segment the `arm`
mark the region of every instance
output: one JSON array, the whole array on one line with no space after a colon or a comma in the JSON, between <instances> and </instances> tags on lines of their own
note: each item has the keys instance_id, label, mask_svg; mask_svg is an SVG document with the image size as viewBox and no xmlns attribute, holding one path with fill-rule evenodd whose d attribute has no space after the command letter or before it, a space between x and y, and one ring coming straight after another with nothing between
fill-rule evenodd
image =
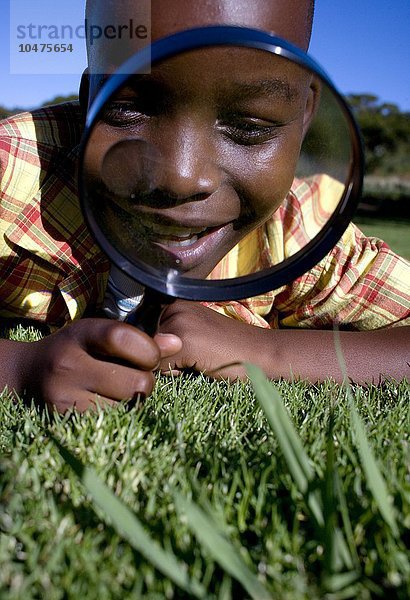
<instances>
[{"instance_id":1,"label":"arm","mask_svg":"<svg viewBox=\"0 0 410 600\"><path fill-rule=\"evenodd\" d=\"M343 381L343 372L336 351L334 331L308 330L261 330L252 336L255 350L259 341L262 355L261 366L270 377L280 377L289 378L293 376L314 382L323 380L330 377L338 382ZM352 381L359 384L379 383L387 378L400 380L406 377L410 379L410 326L396 329L361 332L340 332L340 342L348 378Z\"/></svg>"},{"instance_id":2,"label":"arm","mask_svg":"<svg viewBox=\"0 0 410 600\"><path fill-rule=\"evenodd\" d=\"M245 371L241 365L222 367L234 362L251 362L261 367L269 378L302 379L316 382L331 378L339 382L344 379L335 348L335 333L330 330L263 329L228 318L198 304L179 301L167 309L162 322L161 331L178 335L183 341L183 350L172 358L171 369L195 368L217 378L245 378ZM349 379L357 383L377 383L386 378L401 379L405 377L410 378L410 326L364 332L340 332L341 345ZM162 360L163 371L168 369L169 360Z\"/></svg>"},{"instance_id":3,"label":"arm","mask_svg":"<svg viewBox=\"0 0 410 600\"><path fill-rule=\"evenodd\" d=\"M19 342L7 340L0 340L0 355L2 366L0 374L0 390L6 386L29 399L33 397L50 408L62 412L74 407L80 411L95 407L97 399L103 404L115 405L118 401L133 399L139 396L145 397L151 393L154 383L153 371L158 368L160 360L181 349L181 342L173 336L159 336L153 340L145 334L128 325L105 319L83 319L37 342Z\"/></svg>"}]
</instances>

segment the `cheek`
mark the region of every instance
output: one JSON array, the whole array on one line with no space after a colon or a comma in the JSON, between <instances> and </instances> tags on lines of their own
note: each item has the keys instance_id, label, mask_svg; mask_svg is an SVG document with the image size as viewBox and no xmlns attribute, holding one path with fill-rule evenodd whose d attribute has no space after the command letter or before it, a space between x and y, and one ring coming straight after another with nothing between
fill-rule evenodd
<instances>
[{"instance_id":1,"label":"cheek","mask_svg":"<svg viewBox=\"0 0 410 600\"><path fill-rule=\"evenodd\" d=\"M100 124L95 127L87 144L87 148L85 158L85 166L86 172L89 178L92 179L100 180L101 178L103 162L107 152L114 142L117 141L115 137L107 131L104 124Z\"/></svg>"},{"instance_id":2,"label":"cheek","mask_svg":"<svg viewBox=\"0 0 410 600\"><path fill-rule=\"evenodd\" d=\"M108 152L119 142L128 140L134 136L127 131L122 131L119 127L118 129L108 125L102 121L100 121L95 125L87 144L87 164L93 172L101 173L103 164Z\"/></svg>"},{"instance_id":3,"label":"cheek","mask_svg":"<svg viewBox=\"0 0 410 600\"><path fill-rule=\"evenodd\" d=\"M288 193L293 181L299 156L302 138L302 124L298 124L275 140L266 144L241 149L236 158L231 164L236 166L235 171L230 173L235 180L233 183L245 204L244 209L251 212L258 222L265 220L278 208Z\"/></svg>"}]
</instances>

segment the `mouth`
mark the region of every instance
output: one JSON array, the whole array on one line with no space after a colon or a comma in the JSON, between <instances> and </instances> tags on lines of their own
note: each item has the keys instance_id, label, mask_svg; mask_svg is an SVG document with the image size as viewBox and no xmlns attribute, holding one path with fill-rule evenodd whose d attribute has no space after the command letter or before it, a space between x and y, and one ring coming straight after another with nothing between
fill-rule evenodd
<instances>
[{"instance_id":1,"label":"mouth","mask_svg":"<svg viewBox=\"0 0 410 600\"><path fill-rule=\"evenodd\" d=\"M150 237L152 242L171 248L187 248L196 244L198 240L214 231L220 227L185 227L160 224L150 227Z\"/></svg>"},{"instance_id":2,"label":"mouth","mask_svg":"<svg viewBox=\"0 0 410 600\"><path fill-rule=\"evenodd\" d=\"M147 207L128 203L124 206L118 198L109 197L107 201L107 226L111 239L129 255L134 252L137 260L159 269L173 269L193 277L205 278L235 244L240 238L245 226L239 220L239 215L233 210L222 222L217 210L210 210L208 206L195 206L178 210L174 209L155 211Z\"/></svg>"},{"instance_id":3,"label":"mouth","mask_svg":"<svg viewBox=\"0 0 410 600\"><path fill-rule=\"evenodd\" d=\"M150 224L148 237L155 257L154 247L157 247L159 252L164 252L172 258L172 262L180 272L190 272L193 276L206 277L227 251L226 242L232 228L232 222L213 226L203 226L164 224Z\"/></svg>"}]
</instances>

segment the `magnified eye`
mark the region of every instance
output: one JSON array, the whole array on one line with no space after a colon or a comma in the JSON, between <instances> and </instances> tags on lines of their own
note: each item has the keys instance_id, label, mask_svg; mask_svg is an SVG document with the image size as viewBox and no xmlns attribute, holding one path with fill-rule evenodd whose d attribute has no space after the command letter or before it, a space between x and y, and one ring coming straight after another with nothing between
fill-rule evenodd
<instances>
[{"instance_id":1,"label":"magnified eye","mask_svg":"<svg viewBox=\"0 0 410 600\"><path fill-rule=\"evenodd\" d=\"M109 103L106 107L103 114L103 120L109 125L121 127L139 124L148 116L144 111L139 101L132 99L128 100L124 99L125 100L115 100Z\"/></svg>"},{"instance_id":2,"label":"magnified eye","mask_svg":"<svg viewBox=\"0 0 410 600\"><path fill-rule=\"evenodd\" d=\"M243 115L230 115L218 121L218 129L235 142L244 145L250 145L262 143L274 139L277 135L282 124L260 118Z\"/></svg>"}]
</instances>

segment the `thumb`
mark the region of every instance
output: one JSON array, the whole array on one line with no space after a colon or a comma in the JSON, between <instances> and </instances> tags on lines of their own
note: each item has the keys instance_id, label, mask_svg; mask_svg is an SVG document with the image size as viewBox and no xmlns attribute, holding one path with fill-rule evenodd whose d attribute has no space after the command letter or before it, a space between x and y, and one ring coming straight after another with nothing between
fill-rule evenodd
<instances>
[{"instance_id":1,"label":"thumb","mask_svg":"<svg viewBox=\"0 0 410 600\"><path fill-rule=\"evenodd\" d=\"M158 346L160 350L162 358L168 357L174 355L182 350L182 341L177 335L170 334L159 333L155 335L154 340Z\"/></svg>"}]
</instances>

